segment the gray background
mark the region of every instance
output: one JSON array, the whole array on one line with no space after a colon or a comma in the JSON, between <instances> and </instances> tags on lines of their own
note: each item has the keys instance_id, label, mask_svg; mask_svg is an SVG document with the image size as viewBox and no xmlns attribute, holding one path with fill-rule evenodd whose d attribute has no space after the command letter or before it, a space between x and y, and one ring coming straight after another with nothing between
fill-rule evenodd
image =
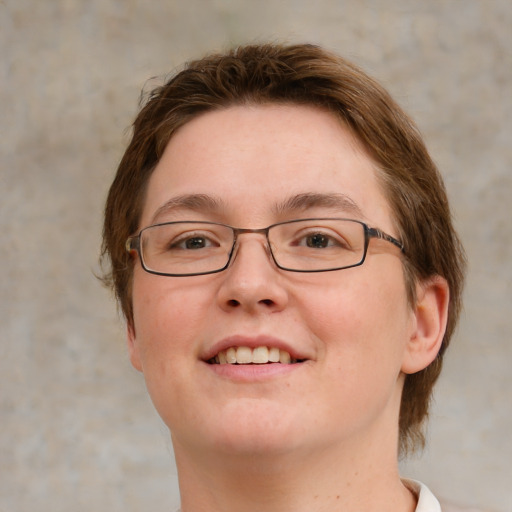
<instances>
[{"instance_id":1,"label":"gray background","mask_svg":"<svg viewBox=\"0 0 512 512\"><path fill-rule=\"evenodd\" d=\"M508 0L332 0L302 1L181 0L157 1L114 0L0 0L0 173L0 512L123 511L172 511L178 501L175 470L168 435L149 402L140 375L130 368L124 345L124 332L111 297L95 280L104 196L128 137L126 130L136 111L139 92L149 77L166 74L185 60L234 43L266 39L317 42L352 59L383 82L418 123L446 180L458 227L467 247L470 269L463 320L447 359L444 375L438 387L426 453L404 465L404 473L423 480L446 502L498 512L512 512L511 371L512 228L510 219L512 191L512 2Z\"/></svg>"}]
</instances>

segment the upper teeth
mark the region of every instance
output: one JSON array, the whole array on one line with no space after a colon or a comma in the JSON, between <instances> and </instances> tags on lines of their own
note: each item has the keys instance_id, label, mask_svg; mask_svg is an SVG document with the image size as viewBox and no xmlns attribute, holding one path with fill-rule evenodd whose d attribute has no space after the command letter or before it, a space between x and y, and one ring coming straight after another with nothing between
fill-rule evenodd
<instances>
[{"instance_id":1,"label":"upper teeth","mask_svg":"<svg viewBox=\"0 0 512 512\"><path fill-rule=\"evenodd\" d=\"M253 349L249 347L239 346L241 347L231 347L226 350L220 351L212 361L218 364L248 364L252 363L257 364L264 364L270 362L288 364L296 361L292 359L288 352L275 347L267 348L269 347L263 346L257 347Z\"/></svg>"}]
</instances>

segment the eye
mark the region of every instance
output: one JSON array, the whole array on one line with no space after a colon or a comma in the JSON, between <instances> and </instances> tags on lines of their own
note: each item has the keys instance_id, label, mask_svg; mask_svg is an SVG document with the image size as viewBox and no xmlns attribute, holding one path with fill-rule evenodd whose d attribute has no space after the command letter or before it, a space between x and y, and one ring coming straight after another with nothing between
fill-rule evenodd
<instances>
[{"instance_id":1,"label":"eye","mask_svg":"<svg viewBox=\"0 0 512 512\"><path fill-rule=\"evenodd\" d=\"M334 245L333 239L329 237L322 233L315 233L307 236L304 240L307 247L314 248L323 248Z\"/></svg>"},{"instance_id":2,"label":"eye","mask_svg":"<svg viewBox=\"0 0 512 512\"><path fill-rule=\"evenodd\" d=\"M332 232L328 232L328 230L316 230L308 233L299 233L295 238L295 242L293 245L300 247L304 247L308 248L317 249L335 248L340 249L348 247L346 240L339 234Z\"/></svg>"},{"instance_id":3,"label":"eye","mask_svg":"<svg viewBox=\"0 0 512 512\"><path fill-rule=\"evenodd\" d=\"M187 233L177 237L173 238L168 245L169 250L198 250L202 249L215 247L219 247L219 243L215 241L211 238L203 234Z\"/></svg>"}]
</instances>

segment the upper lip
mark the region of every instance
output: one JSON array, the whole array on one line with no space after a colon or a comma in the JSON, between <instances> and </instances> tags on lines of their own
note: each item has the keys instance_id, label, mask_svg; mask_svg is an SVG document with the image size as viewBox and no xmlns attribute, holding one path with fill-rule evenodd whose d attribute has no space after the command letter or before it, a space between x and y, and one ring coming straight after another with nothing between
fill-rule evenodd
<instances>
[{"instance_id":1,"label":"upper lip","mask_svg":"<svg viewBox=\"0 0 512 512\"><path fill-rule=\"evenodd\" d=\"M301 360L310 359L308 355L280 339L272 336L263 335L255 336L233 335L224 338L214 344L206 350L202 356L203 361L208 361L216 356L220 352L226 350L231 347L248 347L252 349L263 346L269 347L275 347L280 349L289 353L292 359Z\"/></svg>"}]
</instances>

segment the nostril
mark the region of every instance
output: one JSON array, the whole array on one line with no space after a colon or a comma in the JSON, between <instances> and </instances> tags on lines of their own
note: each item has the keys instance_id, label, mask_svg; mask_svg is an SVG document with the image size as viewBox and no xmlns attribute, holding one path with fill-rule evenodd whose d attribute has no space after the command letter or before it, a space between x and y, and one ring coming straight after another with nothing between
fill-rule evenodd
<instances>
[{"instance_id":1,"label":"nostril","mask_svg":"<svg viewBox=\"0 0 512 512\"><path fill-rule=\"evenodd\" d=\"M268 306L272 306L274 303L275 302L270 299L264 299L259 302Z\"/></svg>"},{"instance_id":2,"label":"nostril","mask_svg":"<svg viewBox=\"0 0 512 512\"><path fill-rule=\"evenodd\" d=\"M240 302L234 299L230 299L232 300L228 300L227 304L232 307L236 307L240 306Z\"/></svg>"}]
</instances>

